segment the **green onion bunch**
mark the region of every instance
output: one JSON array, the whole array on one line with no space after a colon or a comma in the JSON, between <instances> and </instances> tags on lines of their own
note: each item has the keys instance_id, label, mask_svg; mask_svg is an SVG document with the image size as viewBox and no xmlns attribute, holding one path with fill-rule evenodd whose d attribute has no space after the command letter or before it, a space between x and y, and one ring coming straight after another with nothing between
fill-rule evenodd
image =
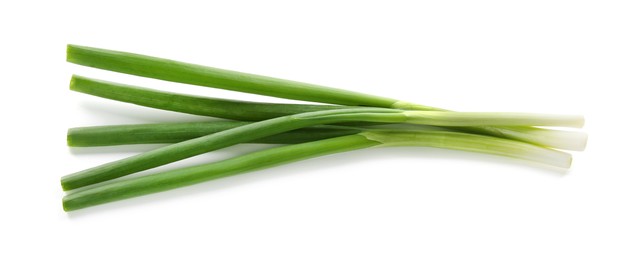
<instances>
[{"instance_id":1,"label":"green onion bunch","mask_svg":"<svg viewBox=\"0 0 644 260\"><path fill-rule=\"evenodd\" d=\"M484 153L516 158L554 167L570 168L572 156L563 150L580 151L584 149L587 137L586 133L560 128L582 128L584 121L583 116L521 113L475 112L459 112L340 89L220 69L131 53L68 44L67 61L84 66L162 80L324 104L293 104L252 102L172 93L73 75L70 84L71 90L104 98L160 109L217 118L209 122L143 124L81 127L69 129L67 139L69 146L82 147L161 143L166 146L61 177L62 188L69 193L63 198L63 210L69 211L133 197L169 190L215 179L329 154L373 147L402 146L424 146ZM121 177L241 143L270 143L283 145L216 162L141 176Z\"/></svg>"}]
</instances>

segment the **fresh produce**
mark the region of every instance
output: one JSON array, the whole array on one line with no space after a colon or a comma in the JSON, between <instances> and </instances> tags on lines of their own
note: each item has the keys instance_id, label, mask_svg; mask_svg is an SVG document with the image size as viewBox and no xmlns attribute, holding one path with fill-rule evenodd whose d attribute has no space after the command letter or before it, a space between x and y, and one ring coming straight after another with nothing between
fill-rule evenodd
<instances>
[{"instance_id":1,"label":"fresh produce","mask_svg":"<svg viewBox=\"0 0 644 260\"><path fill-rule=\"evenodd\" d=\"M262 103L193 96L154 90L73 75L70 85L72 90L101 97L160 109L241 121L224 121L83 127L69 129L67 143L71 146L99 146L150 143L171 143L166 146L102 165L61 177L62 188L71 192L63 198L63 207L67 211L194 184L205 181L308 158L369 147L394 146L426 146L493 154L533 161L558 167L569 168L572 155L555 149L584 150L587 135L581 132L549 129L544 127L582 127L584 121L582 116L520 113L457 112L381 97L309 84L213 68L136 54L73 45L69 45L67 60L81 65L158 79L291 99L327 103L336 105L314 105ZM117 178L244 142L262 142L288 144L284 146L259 151L218 162L121 180Z\"/></svg>"}]
</instances>

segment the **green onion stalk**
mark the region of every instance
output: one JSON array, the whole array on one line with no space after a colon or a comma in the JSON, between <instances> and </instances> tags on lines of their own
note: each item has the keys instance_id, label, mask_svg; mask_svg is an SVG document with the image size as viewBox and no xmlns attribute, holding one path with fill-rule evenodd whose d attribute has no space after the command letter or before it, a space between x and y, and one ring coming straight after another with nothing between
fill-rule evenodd
<instances>
[{"instance_id":1,"label":"green onion stalk","mask_svg":"<svg viewBox=\"0 0 644 260\"><path fill-rule=\"evenodd\" d=\"M74 75L70 83L70 89L79 92L109 99L155 108L197 115L244 121L259 121L289 115L309 112L351 108L345 106L323 105L289 104L250 102L188 95L161 91L83 77ZM491 122L487 125L473 126L447 126L448 128L461 131L507 138L544 146L569 150L583 150L585 146L587 137L585 133L520 126L494 126ZM356 125L356 122L348 122L347 124Z\"/></svg>"},{"instance_id":2,"label":"green onion stalk","mask_svg":"<svg viewBox=\"0 0 644 260\"><path fill-rule=\"evenodd\" d=\"M230 159L212 163L126 179L108 183L103 183L70 193L63 198L63 207L65 211L70 211L120 200L192 185L203 182L287 163L325 155L373 147L402 146L423 146L443 148L485 153L533 161L550 165L566 168L570 166L571 158L570 154L556 150L507 139L465 133L441 131L428 132L398 131L367 131L355 134L298 144L289 145L258 151Z\"/></svg>"},{"instance_id":3,"label":"green onion stalk","mask_svg":"<svg viewBox=\"0 0 644 260\"><path fill-rule=\"evenodd\" d=\"M476 113L429 111L415 111L379 108L352 108L303 113L270 119L249 124L166 146L123 159L101 165L65 176L61 180L61 184L64 190L69 190L117 178L191 157L208 152L245 142L310 126L355 121L382 123L406 123L437 126L473 126L488 125L491 121L495 125L520 126L526 125L547 126L579 127L583 125L583 117L563 115L550 115L519 113Z\"/></svg>"}]
</instances>

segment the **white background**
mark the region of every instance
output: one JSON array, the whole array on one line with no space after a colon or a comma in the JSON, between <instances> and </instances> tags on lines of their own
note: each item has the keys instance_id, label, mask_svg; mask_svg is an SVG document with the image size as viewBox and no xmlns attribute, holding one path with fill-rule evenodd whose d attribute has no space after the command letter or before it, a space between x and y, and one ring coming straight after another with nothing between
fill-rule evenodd
<instances>
[{"instance_id":1,"label":"white background","mask_svg":"<svg viewBox=\"0 0 644 260\"><path fill-rule=\"evenodd\" d=\"M642 161L642 88L644 84L644 11L642 1L358 1L266 1L183 1L176 5L155 2L111 1L100 4L86 1L4 1L0 6L2 94L2 173L0 237L0 259L62 258L67 259L181 259L578 259L644 259L644 173ZM510 111L585 114L590 138L586 152L576 153L573 167L568 171L556 171L515 160L468 153L424 148L372 149L324 157L154 195L68 213L61 209L60 176L157 147L145 146L92 149L69 149L64 141L67 127L108 124L208 120L204 118L154 110L69 92L67 84L72 73L165 90L247 100L274 101L278 99L144 79L65 64L65 45L69 43L130 51L229 69L332 86L462 111ZM244 145L219 151L153 171L212 161L262 148L268 145Z\"/></svg>"}]
</instances>

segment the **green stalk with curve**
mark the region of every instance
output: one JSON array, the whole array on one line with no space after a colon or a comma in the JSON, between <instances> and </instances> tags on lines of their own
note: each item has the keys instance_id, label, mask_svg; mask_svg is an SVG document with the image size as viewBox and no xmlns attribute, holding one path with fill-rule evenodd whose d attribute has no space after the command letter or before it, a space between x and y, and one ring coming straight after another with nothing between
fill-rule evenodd
<instances>
[{"instance_id":1,"label":"green stalk with curve","mask_svg":"<svg viewBox=\"0 0 644 260\"><path fill-rule=\"evenodd\" d=\"M275 118L253 123L160 148L65 176L61 180L61 184L64 190L70 190L135 173L194 156L240 143L293 130L316 125L358 121L384 123L406 123L439 126L464 126L497 125L520 126L528 125L547 126L579 127L583 126L583 117L571 115L547 115L520 113L490 113L458 112L424 111L414 111L379 108L354 108L312 112Z\"/></svg>"},{"instance_id":2,"label":"green stalk with curve","mask_svg":"<svg viewBox=\"0 0 644 260\"><path fill-rule=\"evenodd\" d=\"M572 157L566 153L521 142L499 138L464 133L439 131L431 132L387 131L366 131L361 133L322 140L268 149L217 162L169 171L102 184L68 194L63 199L63 207L65 211L70 211L111 202L191 185L215 179L314 157L372 147L385 146L425 146L485 153L528 160L553 165L559 167L569 167Z\"/></svg>"}]
</instances>

